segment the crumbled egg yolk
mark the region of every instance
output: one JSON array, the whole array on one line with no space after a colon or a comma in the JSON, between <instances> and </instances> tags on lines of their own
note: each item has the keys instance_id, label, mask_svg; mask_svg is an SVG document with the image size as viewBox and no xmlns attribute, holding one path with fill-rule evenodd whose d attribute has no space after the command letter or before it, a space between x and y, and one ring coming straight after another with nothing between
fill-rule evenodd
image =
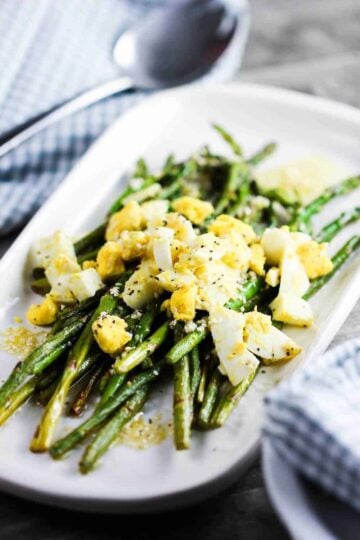
<instances>
[{"instance_id":1,"label":"crumbled egg yolk","mask_svg":"<svg viewBox=\"0 0 360 540\"><path fill-rule=\"evenodd\" d=\"M94 321L92 325L92 331L95 339L101 349L108 354L116 354L131 340L132 334L126 330L127 324L125 320L115 315L104 314Z\"/></svg>"},{"instance_id":2,"label":"crumbled egg yolk","mask_svg":"<svg viewBox=\"0 0 360 540\"><path fill-rule=\"evenodd\" d=\"M27 311L27 318L30 323L38 326L49 325L53 323L56 319L59 309L56 303L48 296L47 296L41 304L35 304L30 306Z\"/></svg>"},{"instance_id":3,"label":"crumbled egg yolk","mask_svg":"<svg viewBox=\"0 0 360 540\"><path fill-rule=\"evenodd\" d=\"M235 237L242 236L246 244L250 244L256 241L257 237L254 231L251 226L238 219L228 215L223 214L219 215L209 227L209 231L220 237Z\"/></svg>"},{"instance_id":4,"label":"crumbled egg yolk","mask_svg":"<svg viewBox=\"0 0 360 540\"><path fill-rule=\"evenodd\" d=\"M105 236L106 240L117 240L123 231L129 231L138 230L142 227L144 220L143 214L140 205L135 201L129 201L122 209L111 216L107 226Z\"/></svg>"},{"instance_id":5,"label":"crumbled egg yolk","mask_svg":"<svg viewBox=\"0 0 360 540\"><path fill-rule=\"evenodd\" d=\"M125 268L124 263L122 257L122 250L118 243L113 241L107 241L99 251L97 257L97 270L101 278L105 281L111 279L115 279L124 272Z\"/></svg>"},{"instance_id":6,"label":"crumbled egg yolk","mask_svg":"<svg viewBox=\"0 0 360 540\"><path fill-rule=\"evenodd\" d=\"M10 327L1 332L0 333L0 349L10 354L15 356L19 359L23 359L27 356L37 347L43 342L47 335L47 332L43 331L38 332L34 332L23 326L18 327Z\"/></svg>"},{"instance_id":7,"label":"crumbled egg yolk","mask_svg":"<svg viewBox=\"0 0 360 540\"><path fill-rule=\"evenodd\" d=\"M147 247L149 243L149 234L144 231L123 231L119 239L118 243L121 249L121 253L123 260L127 261L138 258L142 257L145 255Z\"/></svg>"},{"instance_id":8,"label":"crumbled egg yolk","mask_svg":"<svg viewBox=\"0 0 360 540\"><path fill-rule=\"evenodd\" d=\"M208 202L202 201L196 198L188 196L184 196L179 198L172 202L172 208L177 212L183 215L193 223L197 225L201 224L207 217L213 213L214 209L213 205Z\"/></svg>"},{"instance_id":9,"label":"crumbled egg yolk","mask_svg":"<svg viewBox=\"0 0 360 540\"><path fill-rule=\"evenodd\" d=\"M82 263L82 269L85 270L91 268L97 268L97 264L96 261L92 260L87 260Z\"/></svg>"},{"instance_id":10,"label":"crumbled egg yolk","mask_svg":"<svg viewBox=\"0 0 360 540\"><path fill-rule=\"evenodd\" d=\"M250 249L251 249L251 255L249 263L250 269L260 276L266 275L264 268L266 259L265 258L264 251L263 247L259 244L253 244Z\"/></svg>"},{"instance_id":11,"label":"crumbled egg yolk","mask_svg":"<svg viewBox=\"0 0 360 540\"><path fill-rule=\"evenodd\" d=\"M175 291L172 295L170 299L170 309L173 316L175 320L190 321L194 319L195 315L195 309L197 290L197 285L191 285L189 286L185 286Z\"/></svg>"},{"instance_id":12,"label":"crumbled egg yolk","mask_svg":"<svg viewBox=\"0 0 360 540\"><path fill-rule=\"evenodd\" d=\"M169 317L171 315L170 304L170 299L167 299L163 301L160 307L160 311L162 312L166 312Z\"/></svg>"},{"instance_id":13,"label":"crumbled egg yolk","mask_svg":"<svg viewBox=\"0 0 360 540\"><path fill-rule=\"evenodd\" d=\"M297 246L297 253L306 271L308 277L311 279L325 275L332 271L333 267L333 264L331 260L327 255L327 243L320 244L314 241L310 241Z\"/></svg>"}]
</instances>

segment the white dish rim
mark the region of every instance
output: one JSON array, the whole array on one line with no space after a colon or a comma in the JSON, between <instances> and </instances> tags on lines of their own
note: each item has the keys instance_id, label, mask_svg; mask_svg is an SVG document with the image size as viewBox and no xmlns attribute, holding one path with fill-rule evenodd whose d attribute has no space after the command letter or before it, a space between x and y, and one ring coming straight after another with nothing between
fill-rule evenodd
<instances>
[{"instance_id":1,"label":"white dish rim","mask_svg":"<svg viewBox=\"0 0 360 540\"><path fill-rule=\"evenodd\" d=\"M45 490L25 487L20 483L0 478L0 486L1 490L39 502L74 509L97 512L131 513L150 512L158 509L162 510L195 503L201 499L211 496L218 491L225 488L237 479L241 473L245 471L255 459L259 452L260 437L250 446L248 452L232 467L223 473L190 489L182 491L177 491L155 497L135 498L124 499L112 498L107 499L101 498L59 494L56 490ZM237 93L261 99L262 95L276 102L292 105L300 104L311 110L339 117L360 125L360 111L350 106L289 90L255 84L236 82L224 84L210 84L205 88L201 86L191 86L168 90L155 95L136 106L137 111L149 104L149 100L161 100L163 96L207 91ZM15 251L20 249L31 228L52 203L55 198L69 190L71 182L90 155L96 152L99 146L105 144L115 124L122 121L124 117L132 114L132 109L113 123L83 156L57 189L20 234L0 262L0 267L11 260ZM339 328L347 317L357 300L356 296L348 294L347 312L344 311L341 322L339 318L334 325ZM327 347L333 337L329 331L330 336L323 336L318 345L312 352L312 356L321 352Z\"/></svg>"}]
</instances>

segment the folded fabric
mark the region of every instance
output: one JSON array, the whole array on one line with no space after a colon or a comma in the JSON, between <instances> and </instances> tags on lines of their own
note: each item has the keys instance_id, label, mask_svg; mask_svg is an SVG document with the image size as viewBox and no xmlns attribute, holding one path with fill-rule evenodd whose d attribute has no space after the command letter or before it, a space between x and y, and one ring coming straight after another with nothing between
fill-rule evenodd
<instances>
[{"instance_id":1,"label":"folded fabric","mask_svg":"<svg viewBox=\"0 0 360 540\"><path fill-rule=\"evenodd\" d=\"M313 363L307 365L288 380L269 393L265 401L265 417L263 433L277 451L299 471L332 494L360 510L360 339L354 339L338 346L325 354Z\"/></svg>"},{"instance_id":2,"label":"folded fabric","mask_svg":"<svg viewBox=\"0 0 360 540\"><path fill-rule=\"evenodd\" d=\"M158 8L175 0L62 0L58 2L50 0L2 0L0 7L0 33L1 37L0 60L0 135L12 128L74 95L119 76L118 69L112 58L113 45L122 32L154 8ZM144 97L144 92L138 92L107 99L52 126L0 159L0 234L5 234L31 217L90 145L117 116ZM232 77L239 68L246 34L246 25L241 25L240 31L229 50L206 78L222 82ZM246 11L247 0L224 0L236 14Z\"/></svg>"}]
</instances>

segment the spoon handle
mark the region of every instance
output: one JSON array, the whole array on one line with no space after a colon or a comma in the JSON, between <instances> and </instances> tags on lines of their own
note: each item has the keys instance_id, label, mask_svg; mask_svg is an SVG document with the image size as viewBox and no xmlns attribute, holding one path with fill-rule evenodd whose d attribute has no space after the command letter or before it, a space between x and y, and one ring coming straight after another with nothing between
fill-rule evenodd
<instances>
[{"instance_id":1,"label":"spoon handle","mask_svg":"<svg viewBox=\"0 0 360 540\"><path fill-rule=\"evenodd\" d=\"M133 82L128 77L122 77L108 82L80 94L51 109L50 111L38 117L32 122L26 123L24 128L16 128L16 134L6 137L2 137L3 143L0 143L0 158L36 134L68 116L106 98L134 88Z\"/></svg>"}]
</instances>

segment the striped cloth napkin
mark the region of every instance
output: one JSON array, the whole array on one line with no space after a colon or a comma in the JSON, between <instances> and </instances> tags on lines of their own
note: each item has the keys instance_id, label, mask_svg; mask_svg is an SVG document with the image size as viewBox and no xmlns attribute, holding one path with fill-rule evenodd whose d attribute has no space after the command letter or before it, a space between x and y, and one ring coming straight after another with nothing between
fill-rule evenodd
<instances>
[{"instance_id":1,"label":"striped cloth napkin","mask_svg":"<svg viewBox=\"0 0 360 540\"><path fill-rule=\"evenodd\" d=\"M329 351L316 361L309 364L268 394L265 403L265 412L264 435L277 452L300 472L338 498L348 503L356 509L360 511L360 337L344 343Z\"/></svg>"},{"instance_id":2,"label":"striped cloth napkin","mask_svg":"<svg viewBox=\"0 0 360 540\"><path fill-rule=\"evenodd\" d=\"M121 33L151 10L177 0L63 0L56 2L52 0L2 0L0 7L0 135L25 121L76 94L119 76L118 70L112 59L112 47ZM130 94L109 98L50 127L0 159L0 234L3 235L27 221L52 192L91 144L115 118L144 97L144 91ZM246 25L242 25L243 30L221 60L206 78L218 81L229 80L239 68L246 34ZM240 14L247 12L247 0L224 0L232 11Z\"/></svg>"}]
</instances>

